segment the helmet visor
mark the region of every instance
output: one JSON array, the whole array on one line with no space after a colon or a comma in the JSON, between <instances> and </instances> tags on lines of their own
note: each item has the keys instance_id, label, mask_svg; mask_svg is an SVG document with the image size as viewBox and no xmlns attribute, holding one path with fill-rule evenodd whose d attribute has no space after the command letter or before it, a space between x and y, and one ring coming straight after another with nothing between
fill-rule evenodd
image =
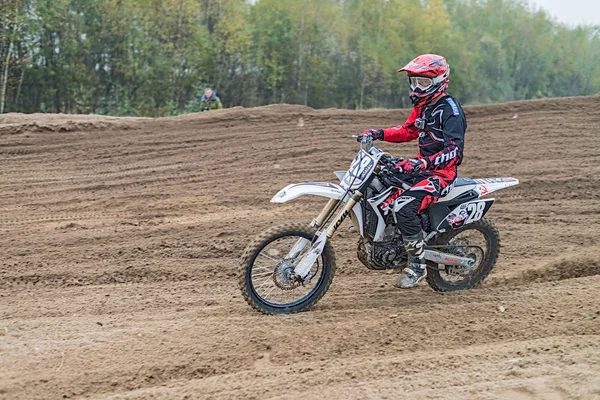
<instances>
[{"instance_id":1,"label":"helmet visor","mask_svg":"<svg viewBox=\"0 0 600 400\"><path fill-rule=\"evenodd\" d=\"M427 77L423 77L414 76L410 77L409 78L410 85L413 90L417 88L423 90L427 90L432 87L433 83L433 79Z\"/></svg>"}]
</instances>

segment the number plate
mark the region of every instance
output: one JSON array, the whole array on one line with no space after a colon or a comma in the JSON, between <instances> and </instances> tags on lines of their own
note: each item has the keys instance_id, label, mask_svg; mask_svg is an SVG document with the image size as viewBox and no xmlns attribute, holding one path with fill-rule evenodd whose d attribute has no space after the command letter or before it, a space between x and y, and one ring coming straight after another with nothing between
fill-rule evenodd
<instances>
[{"instance_id":1,"label":"number plate","mask_svg":"<svg viewBox=\"0 0 600 400\"><path fill-rule=\"evenodd\" d=\"M487 212L493 203L495 199L487 199L483 200L477 200L458 205L444 218L437 228L439 230L457 229L463 226L480 220Z\"/></svg>"},{"instance_id":2,"label":"number plate","mask_svg":"<svg viewBox=\"0 0 600 400\"><path fill-rule=\"evenodd\" d=\"M355 189L359 187L367 176L373 171L378 161L367 153L361 150L354 160L350 168L347 172L342 180L341 185L344 189Z\"/></svg>"}]
</instances>

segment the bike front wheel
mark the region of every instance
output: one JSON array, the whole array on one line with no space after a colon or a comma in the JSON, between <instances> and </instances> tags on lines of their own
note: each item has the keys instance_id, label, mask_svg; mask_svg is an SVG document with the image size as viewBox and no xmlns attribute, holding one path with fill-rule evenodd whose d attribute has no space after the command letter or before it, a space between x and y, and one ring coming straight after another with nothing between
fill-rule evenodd
<instances>
[{"instance_id":1,"label":"bike front wheel","mask_svg":"<svg viewBox=\"0 0 600 400\"><path fill-rule=\"evenodd\" d=\"M304 224L287 224L271 228L260 235L251 242L246 249L241 259L239 273L239 285L244 298L254 309L267 314L286 314L295 313L307 310L323 297L332 282L335 270L335 256L329 241L325 246L322 253L310 269L310 283L304 283L294 278L293 272L296 265L311 248L311 242L315 234L315 230Z\"/></svg>"}]
</instances>

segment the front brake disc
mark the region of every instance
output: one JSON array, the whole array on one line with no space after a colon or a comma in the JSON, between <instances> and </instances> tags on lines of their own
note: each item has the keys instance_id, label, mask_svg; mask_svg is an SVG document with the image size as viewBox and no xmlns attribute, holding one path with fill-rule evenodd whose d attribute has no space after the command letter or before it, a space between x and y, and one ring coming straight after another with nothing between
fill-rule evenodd
<instances>
[{"instance_id":1,"label":"front brake disc","mask_svg":"<svg viewBox=\"0 0 600 400\"><path fill-rule=\"evenodd\" d=\"M292 290L300 286L302 283L293 278L294 274L294 266L290 264L285 260L280 262L273 274L273 281L277 287L283 290Z\"/></svg>"}]
</instances>

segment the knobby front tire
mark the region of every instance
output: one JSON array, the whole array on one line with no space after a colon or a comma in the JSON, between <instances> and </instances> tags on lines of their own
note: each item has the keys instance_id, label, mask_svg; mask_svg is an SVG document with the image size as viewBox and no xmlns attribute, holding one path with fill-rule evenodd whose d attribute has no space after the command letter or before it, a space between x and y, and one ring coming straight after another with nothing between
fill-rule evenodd
<instances>
[{"instance_id":1,"label":"knobby front tire","mask_svg":"<svg viewBox=\"0 0 600 400\"><path fill-rule=\"evenodd\" d=\"M304 238L312 241L316 231L304 223L290 223L279 226L273 227L259 235L247 246L241 258L238 275L238 282L243 297L249 305L261 313L270 314L291 314L306 311L325 295L333 279L336 265L334 252L329 242L327 242L318 260L321 274L310 283L314 287L301 299L286 304L269 302L261 297L253 283L253 267L262 251L270 244L280 239L288 237ZM274 265L274 271L279 267Z\"/></svg>"}]
</instances>

